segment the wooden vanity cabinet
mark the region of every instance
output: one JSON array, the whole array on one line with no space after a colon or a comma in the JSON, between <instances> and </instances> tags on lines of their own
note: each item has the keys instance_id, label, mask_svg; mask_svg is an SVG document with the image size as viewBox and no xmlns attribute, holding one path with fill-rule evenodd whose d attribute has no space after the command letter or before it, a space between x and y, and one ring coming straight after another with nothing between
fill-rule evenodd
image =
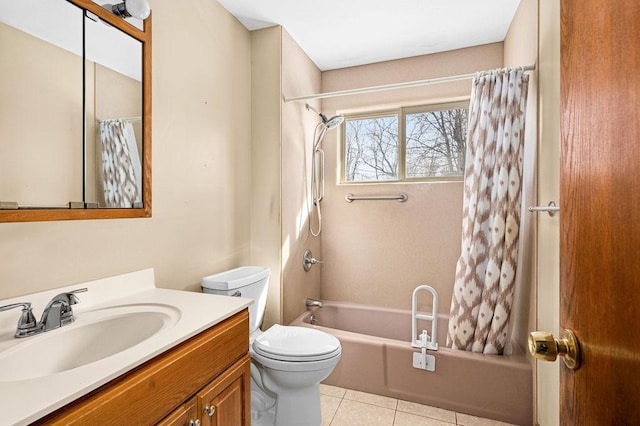
<instances>
[{"instance_id":1,"label":"wooden vanity cabinet","mask_svg":"<svg viewBox=\"0 0 640 426\"><path fill-rule=\"evenodd\" d=\"M249 355L237 362L220 376L200 390L197 395L160 422L157 426L238 426L250 424L249 419L250 412L249 399L245 400L245 395L250 389L250 360Z\"/></svg>"},{"instance_id":2,"label":"wooden vanity cabinet","mask_svg":"<svg viewBox=\"0 0 640 426\"><path fill-rule=\"evenodd\" d=\"M195 421L200 418L200 412L198 411L197 400L193 398L177 409L158 424L160 426L195 426L199 424Z\"/></svg>"},{"instance_id":3,"label":"wooden vanity cabinet","mask_svg":"<svg viewBox=\"0 0 640 426\"><path fill-rule=\"evenodd\" d=\"M206 426L210 425L227 426L249 426L251 422L250 415L250 371L248 311L246 309L145 363L131 371L36 422L36 424L57 425L163 425Z\"/></svg>"},{"instance_id":4,"label":"wooden vanity cabinet","mask_svg":"<svg viewBox=\"0 0 640 426\"><path fill-rule=\"evenodd\" d=\"M245 359L237 363L220 377L199 392L197 398L203 421L201 426L238 426L250 423L250 358L248 354ZM248 392L249 396L245 401L245 396Z\"/></svg>"}]
</instances>

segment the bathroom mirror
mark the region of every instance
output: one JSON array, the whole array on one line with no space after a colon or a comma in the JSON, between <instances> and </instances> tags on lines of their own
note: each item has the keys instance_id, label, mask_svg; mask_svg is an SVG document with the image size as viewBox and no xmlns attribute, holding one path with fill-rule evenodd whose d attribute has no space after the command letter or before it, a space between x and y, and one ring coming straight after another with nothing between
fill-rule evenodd
<instances>
[{"instance_id":1,"label":"bathroom mirror","mask_svg":"<svg viewBox=\"0 0 640 426\"><path fill-rule=\"evenodd\" d=\"M112 218L151 217L151 17L143 21L116 16L96 2L88 0L4 0L0 16L0 222Z\"/></svg>"}]
</instances>

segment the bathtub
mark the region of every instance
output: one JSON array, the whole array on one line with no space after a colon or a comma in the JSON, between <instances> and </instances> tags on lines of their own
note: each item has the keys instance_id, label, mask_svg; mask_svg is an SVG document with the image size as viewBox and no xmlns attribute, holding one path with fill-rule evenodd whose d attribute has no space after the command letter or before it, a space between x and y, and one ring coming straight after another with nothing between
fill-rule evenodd
<instances>
[{"instance_id":1,"label":"bathtub","mask_svg":"<svg viewBox=\"0 0 640 426\"><path fill-rule=\"evenodd\" d=\"M454 411L520 425L531 425L533 404L532 366L518 345L514 344L513 354L506 356L477 354L445 348L447 324L447 315L438 315L438 335L439 351L427 351L436 358L434 373L412 367L413 352L420 351L409 344L411 333L411 310L388 309L355 304L325 301L323 307L305 312L293 321L291 325L310 327L330 333L340 340L342 347L342 357L334 371L323 383L419 403ZM424 329L431 333L431 325L425 321L418 321L418 332ZM315 317L315 324L309 324L312 312Z\"/></svg>"}]
</instances>

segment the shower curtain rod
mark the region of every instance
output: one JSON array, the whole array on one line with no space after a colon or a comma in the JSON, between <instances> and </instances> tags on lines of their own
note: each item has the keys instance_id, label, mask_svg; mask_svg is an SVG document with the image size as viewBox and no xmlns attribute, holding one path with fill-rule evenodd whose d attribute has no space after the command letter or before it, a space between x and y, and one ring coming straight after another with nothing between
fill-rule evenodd
<instances>
[{"instance_id":1,"label":"shower curtain rod","mask_svg":"<svg viewBox=\"0 0 640 426\"><path fill-rule=\"evenodd\" d=\"M303 96L284 98L284 103L315 99L320 99L336 97L356 94L373 92L412 87L461 80L470 79L474 77L477 73L472 73L468 74L436 78L399 83L367 87L355 89L349 89ZM525 71L535 70L535 65L520 66Z\"/></svg>"}]
</instances>

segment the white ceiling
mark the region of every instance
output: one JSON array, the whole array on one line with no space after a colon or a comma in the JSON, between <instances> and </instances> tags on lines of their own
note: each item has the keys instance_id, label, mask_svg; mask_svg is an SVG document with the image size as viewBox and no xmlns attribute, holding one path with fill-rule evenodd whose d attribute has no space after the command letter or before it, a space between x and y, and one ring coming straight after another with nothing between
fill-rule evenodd
<instances>
[{"instance_id":1,"label":"white ceiling","mask_svg":"<svg viewBox=\"0 0 640 426\"><path fill-rule=\"evenodd\" d=\"M235 16L250 30L258 29L281 24L322 71L421 55L503 41L520 0L326 0L322 1L302 0L218 0L227 10Z\"/></svg>"},{"instance_id":2,"label":"white ceiling","mask_svg":"<svg viewBox=\"0 0 640 426\"><path fill-rule=\"evenodd\" d=\"M3 0L0 12L0 22L6 24L75 54L79 56L83 56L83 15L81 9L68 2L57 2L46 0ZM95 16L96 21L86 19L85 46L87 59L91 60L141 82L142 76L142 64L141 43L131 37L109 25L104 24ZM142 21L132 18L126 19L138 28L142 28ZM99 0L97 4L105 4L106 1Z\"/></svg>"}]
</instances>

